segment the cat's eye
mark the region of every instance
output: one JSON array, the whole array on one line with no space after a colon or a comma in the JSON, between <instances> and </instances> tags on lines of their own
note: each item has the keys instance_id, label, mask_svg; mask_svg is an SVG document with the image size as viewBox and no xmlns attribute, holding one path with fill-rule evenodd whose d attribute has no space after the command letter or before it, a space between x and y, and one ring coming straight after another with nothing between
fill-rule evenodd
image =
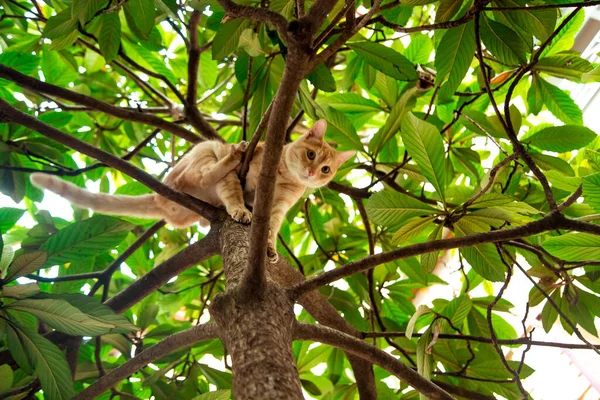
<instances>
[{"instance_id":1,"label":"cat's eye","mask_svg":"<svg viewBox=\"0 0 600 400\"><path fill-rule=\"evenodd\" d=\"M307 151L307 156L309 160L314 160L316 155L316 153L314 151L310 150Z\"/></svg>"},{"instance_id":2,"label":"cat's eye","mask_svg":"<svg viewBox=\"0 0 600 400\"><path fill-rule=\"evenodd\" d=\"M329 166L325 166L321 168L321 171L326 174L330 172L330 168Z\"/></svg>"}]
</instances>

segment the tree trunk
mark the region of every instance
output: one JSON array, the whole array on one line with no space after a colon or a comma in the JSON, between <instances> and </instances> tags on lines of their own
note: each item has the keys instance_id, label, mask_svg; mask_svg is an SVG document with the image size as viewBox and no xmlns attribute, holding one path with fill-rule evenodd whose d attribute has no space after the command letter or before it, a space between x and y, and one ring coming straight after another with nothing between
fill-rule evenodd
<instances>
[{"instance_id":1,"label":"tree trunk","mask_svg":"<svg viewBox=\"0 0 600 400\"><path fill-rule=\"evenodd\" d=\"M239 284L246 268L249 249L248 229L227 218L221 228L221 245L225 275L227 280L227 291L215 297L210 307L210 312L221 331L221 338L232 358L233 380L233 390L237 400L303 399L299 377L292 351L292 337L295 318L293 311L293 302L282 288L269 281L263 296L244 296L244 301L238 301Z\"/></svg>"}]
</instances>

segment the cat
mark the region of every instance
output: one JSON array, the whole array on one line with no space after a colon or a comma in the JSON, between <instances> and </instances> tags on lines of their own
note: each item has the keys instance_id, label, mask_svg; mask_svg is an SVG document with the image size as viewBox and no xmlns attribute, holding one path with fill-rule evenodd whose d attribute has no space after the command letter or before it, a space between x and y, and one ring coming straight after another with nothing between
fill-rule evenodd
<instances>
[{"instance_id":1,"label":"cat","mask_svg":"<svg viewBox=\"0 0 600 400\"><path fill-rule=\"evenodd\" d=\"M238 175L242 157L247 148L247 143L227 144L216 141L206 141L198 144L178 162L164 180L166 185L218 207L224 206L228 214L236 221L248 224L252 219L252 214L246 205L253 206L264 150L264 142L258 144L253 155L243 190ZM335 151L324 139L327 124L325 120L318 120L310 130L291 143L284 145L278 172L271 218L267 254L271 262L277 262L276 238L286 213L301 197L308 188L319 188L330 182L341 165L355 155L355 151ZM60 195L79 207L88 208L100 213L153 219L160 217L175 228L184 228L198 222L205 227L209 222L192 211L156 194L133 196L91 193L52 175L34 172L30 177L32 184Z\"/></svg>"}]
</instances>

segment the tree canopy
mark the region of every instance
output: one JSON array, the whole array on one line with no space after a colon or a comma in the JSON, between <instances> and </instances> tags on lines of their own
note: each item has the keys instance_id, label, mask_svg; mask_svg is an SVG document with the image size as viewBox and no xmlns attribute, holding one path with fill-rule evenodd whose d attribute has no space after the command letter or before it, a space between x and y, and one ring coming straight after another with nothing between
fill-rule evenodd
<instances>
[{"instance_id":1,"label":"tree canopy","mask_svg":"<svg viewBox=\"0 0 600 400\"><path fill-rule=\"evenodd\" d=\"M196 399L261 399L260 387L280 378L261 398L295 398L294 387L313 398L330 399L502 398L529 398L522 381L535 372L527 363L527 349L536 345L569 346L561 343L540 343L525 325L539 317L546 333L559 324L586 349L600 353L585 337L598 335L594 320L600 315L600 145L597 133L585 126L581 108L559 84L561 78L582 85L600 81L600 68L572 48L588 7L600 1L529 0L274 0L270 1L194 0L0 0L0 192L15 202L0 209L0 398L83 398ZM328 120L327 139L337 150L358 151L326 187L309 191L288 213L278 237L279 263L264 262L273 180L261 179L251 228L232 222L223 211L167 187L159 182L193 145L205 140L250 141L249 157L260 137L266 140L262 174L274 177L283 145L307 130L318 119ZM156 192L210 219L212 227L175 230L163 222L107 216L74 207L70 221L43 207L45 194L30 183L29 174L39 170L106 193L139 195ZM449 268L462 276L453 294L416 307L413 300L420 294L446 284L441 272ZM502 295L516 275L529 279L529 303L516 305ZM256 369L239 367L244 350L263 356ZM263 368L262 362L280 356L285 370ZM520 317L522 325L507 323L507 312ZM512 347L524 350L518 360L507 355Z\"/></svg>"}]
</instances>

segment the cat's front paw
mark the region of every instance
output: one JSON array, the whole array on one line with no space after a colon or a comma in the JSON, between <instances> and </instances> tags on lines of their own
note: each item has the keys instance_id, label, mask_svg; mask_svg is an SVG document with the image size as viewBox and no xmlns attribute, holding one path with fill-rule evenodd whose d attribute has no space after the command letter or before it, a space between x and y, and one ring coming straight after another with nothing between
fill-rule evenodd
<instances>
[{"instance_id":1,"label":"cat's front paw","mask_svg":"<svg viewBox=\"0 0 600 400\"><path fill-rule=\"evenodd\" d=\"M268 240L267 251L267 256L270 263L277 263L278 259L278 254L276 250L274 242L270 239Z\"/></svg>"},{"instance_id":2,"label":"cat's front paw","mask_svg":"<svg viewBox=\"0 0 600 400\"><path fill-rule=\"evenodd\" d=\"M249 146L248 142L244 141L241 141L240 143L232 145L232 153L238 155L236 154L240 154L245 153Z\"/></svg>"},{"instance_id":3,"label":"cat's front paw","mask_svg":"<svg viewBox=\"0 0 600 400\"><path fill-rule=\"evenodd\" d=\"M230 210L229 215L237 222L239 222L245 224L250 224L252 220L252 214L249 210L244 207L237 207Z\"/></svg>"}]
</instances>

